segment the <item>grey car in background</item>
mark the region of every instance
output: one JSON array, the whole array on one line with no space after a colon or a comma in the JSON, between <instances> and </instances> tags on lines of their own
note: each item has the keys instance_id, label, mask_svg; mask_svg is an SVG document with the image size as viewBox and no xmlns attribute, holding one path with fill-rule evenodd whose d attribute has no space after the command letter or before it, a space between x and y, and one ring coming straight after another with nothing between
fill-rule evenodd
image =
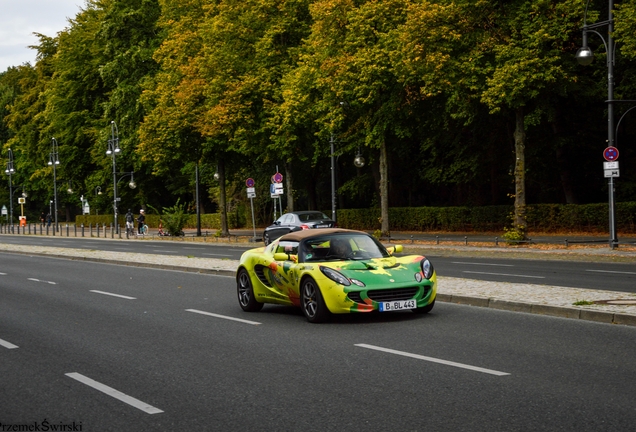
<instances>
[{"instance_id":1,"label":"grey car in background","mask_svg":"<svg viewBox=\"0 0 636 432\"><path fill-rule=\"evenodd\" d=\"M323 213L318 211L300 211L298 212L292 212L284 214L264 230L263 238L265 245L281 236L290 232L308 229L325 228L331 228L335 227L335 222Z\"/></svg>"}]
</instances>

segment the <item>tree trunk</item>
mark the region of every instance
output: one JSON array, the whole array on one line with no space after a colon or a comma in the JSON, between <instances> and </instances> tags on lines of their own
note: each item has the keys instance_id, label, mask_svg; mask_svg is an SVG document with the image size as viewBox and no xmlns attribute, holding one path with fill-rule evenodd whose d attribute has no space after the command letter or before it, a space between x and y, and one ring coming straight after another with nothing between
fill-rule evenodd
<instances>
[{"instance_id":1,"label":"tree trunk","mask_svg":"<svg viewBox=\"0 0 636 432\"><path fill-rule=\"evenodd\" d=\"M292 163L288 161L285 165L285 176L286 180L287 198L287 208L288 212L294 212L294 200L292 172Z\"/></svg>"},{"instance_id":2,"label":"tree trunk","mask_svg":"<svg viewBox=\"0 0 636 432\"><path fill-rule=\"evenodd\" d=\"M514 134L516 163L515 164L515 188L514 219L514 229L518 231L525 239L527 231L526 208L525 183L525 141L526 137L524 125L524 114L522 108L518 108L515 113L516 115L516 125Z\"/></svg>"},{"instance_id":3,"label":"tree trunk","mask_svg":"<svg viewBox=\"0 0 636 432\"><path fill-rule=\"evenodd\" d=\"M389 236L389 211L388 188L388 170L386 141L383 139L380 149L379 169L380 177L380 191L381 213L381 231L383 236Z\"/></svg>"},{"instance_id":4,"label":"tree trunk","mask_svg":"<svg viewBox=\"0 0 636 432\"><path fill-rule=\"evenodd\" d=\"M219 204L221 208L221 236L225 237L229 237L229 232L227 216L226 194L225 183L225 176L224 163L221 158L218 163L219 183Z\"/></svg>"}]
</instances>

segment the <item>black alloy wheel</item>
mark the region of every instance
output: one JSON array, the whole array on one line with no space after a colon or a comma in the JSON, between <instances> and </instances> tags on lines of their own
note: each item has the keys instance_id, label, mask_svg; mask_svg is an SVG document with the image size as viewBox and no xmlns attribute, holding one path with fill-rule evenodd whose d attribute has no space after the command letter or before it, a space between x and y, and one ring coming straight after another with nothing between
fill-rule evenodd
<instances>
[{"instance_id":1,"label":"black alloy wheel","mask_svg":"<svg viewBox=\"0 0 636 432\"><path fill-rule=\"evenodd\" d=\"M246 269L242 268L239 272L237 278L237 291L239 304L244 311L249 312L256 312L262 310L263 304L256 301L250 277Z\"/></svg>"},{"instance_id":2,"label":"black alloy wheel","mask_svg":"<svg viewBox=\"0 0 636 432\"><path fill-rule=\"evenodd\" d=\"M307 278L302 281L300 293L301 295L301 308L308 321L312 323L318 323L326 321L330 313L325 304L320 291L315 281L311 278Z\"/></svg>"}]
</instances>

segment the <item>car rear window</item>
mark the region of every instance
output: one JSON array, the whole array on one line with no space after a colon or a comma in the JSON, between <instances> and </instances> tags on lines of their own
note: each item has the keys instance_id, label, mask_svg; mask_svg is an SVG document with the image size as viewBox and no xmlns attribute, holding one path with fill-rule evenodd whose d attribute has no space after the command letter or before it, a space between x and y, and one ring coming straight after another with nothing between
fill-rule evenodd
<instances>
[{"instance_id":1,"label":"car rear window","mask_svg":"<svg viewBox=\"0 0 636 432\"><path fill-rule=\"evenodd\" d=\"M298 216L300 220L300 221L305 222L309 221L316 220L328 219L328 217L324 214L320 212L316 212L312 213L300 214Z\"/></svg>"}]
</instances>

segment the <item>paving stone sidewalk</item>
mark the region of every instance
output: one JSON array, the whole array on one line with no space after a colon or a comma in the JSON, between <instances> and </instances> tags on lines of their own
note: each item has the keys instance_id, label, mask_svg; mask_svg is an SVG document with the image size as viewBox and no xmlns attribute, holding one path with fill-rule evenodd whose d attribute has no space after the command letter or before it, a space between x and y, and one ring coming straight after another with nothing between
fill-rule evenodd
<instances>
[{"instance_id":1,"label":"paving stone sidewalk","mask_svg":"<svg viewBox=\"0 0 636 432\"><path fill-rule=\"evenodd\" d=\"M442 301L528 313L532 313L610 323L636 326L636 294L629 293L551 286L480 281L440 276L438 280L438 300ZM173 256L65 248L4 244L0 244L0 252L7 252L118 264L222 275L233 277L238 264L237 260L206 258L190 258L183 256ZM573 305L577 302L598 303L579 305Z\"/></svg>"}]
</instances>

